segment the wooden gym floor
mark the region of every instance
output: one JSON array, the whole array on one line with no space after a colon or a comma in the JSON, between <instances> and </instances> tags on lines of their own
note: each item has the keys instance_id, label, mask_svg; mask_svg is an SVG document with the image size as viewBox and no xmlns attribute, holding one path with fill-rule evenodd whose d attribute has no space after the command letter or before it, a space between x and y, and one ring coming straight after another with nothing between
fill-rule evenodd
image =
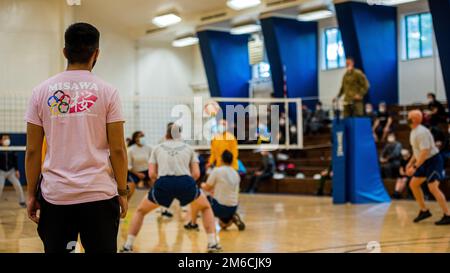
<instances>
[{"instance_id":1,"label":"wooden gym floor","mask_svg":"<svg viewBox=\"0 0 450 273\"><path fill-rule=\"evenodd\" d=\"M429 203L434 217L418 224L413 224L412 219L417 215L417 207L414 201L395 201L390 204L366 205L333 205L330 197L319 198L315 197L280 195L257 195L241 195L240 212L247 226L246 231L240 232L234 227L219 233L221 243L225 252L450 252L450 226L436 226L432 223L443 215L434 201ZM144 221L144 226L136 240L135 252L204 252L206 245L206 236L203 232L185 231L183 225L187 215L179 209L178 205L173 205L174 218L170 220L162 219L156 211L148 215ZM36 231L36 225L27 218L25 209L19 208L14 191L6 190L0 201L0 252L19 253L42 252L43 248ZM139 201L147 192L138 190L130 203L129 215L121 223L118 240L120 248L126 238L129 223Z\"/></svg>"}]
</instances>

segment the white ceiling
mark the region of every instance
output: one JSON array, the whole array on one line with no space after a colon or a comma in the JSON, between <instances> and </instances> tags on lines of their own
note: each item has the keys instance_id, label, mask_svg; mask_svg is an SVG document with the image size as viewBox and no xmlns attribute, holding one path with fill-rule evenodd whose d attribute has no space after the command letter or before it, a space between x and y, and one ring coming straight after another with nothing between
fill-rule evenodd
<instances>
[{"instance_id":1,"label":"white ceiling","mask_svg":"<svg viewBox=\"0 0 450 273\"><path fill-rule=\"evenodd\" d=\"M207 26L225 27L232 22L253 18L258 18L259 14L263 12L271 12L275 11L279 14L279 10L290 10L290 13L300 5L309 4L319 4L325 2L330 2L333 0L294 0L278 6L269 8L264 5L240 11L234 11L228 8L226 4L227 0L82 0L82 7L75 7L75 11L79 19L92 18L105 22L110 26L128 32L131 37L144 41L171 41L175 36L189 32L193 32L202 25L200 18L204 16L225 12L227 13L227 17L208 22ZM160 13L166 12L172 10L177 11L183 19L182 23L165 29L146 34L146 31L158 29L151 22L152 18ZM277 0L263 0L263 3L272 2Z\"/></svg>"}]
</instances>

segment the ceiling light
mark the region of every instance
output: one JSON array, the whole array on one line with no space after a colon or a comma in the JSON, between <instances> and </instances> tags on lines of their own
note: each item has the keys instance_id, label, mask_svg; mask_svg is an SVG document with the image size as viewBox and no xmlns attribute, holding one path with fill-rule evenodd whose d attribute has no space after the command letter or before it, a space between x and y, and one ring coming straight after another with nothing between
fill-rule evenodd
<instances>
[{"instance_id":1,"label":"ceiling light","mask_svg":"<svg viewBox=\"0 0 450 273\"><path fill-rule=\"evenodd\" d=\"M330 17L334 15L333 11L332 11L327 7L320 7L318 8L305 10L301 11L299 15L298 16L298 20L303 21L314 21Z\"/></svg>"},{"instance_id":2,"label":"ceiling light","mask_svg":"<svg viewBox=\"0 0 450 273\"><path fill-rule=\"evenodd\" d=\"M234 26L232 28L230 31L231 34L236 35L249 34L261 31L261 26L258 24L254 22L249 22L251 23L246 23Z\"/></svg>"},{"instance_id":3,"label":"ceiling light","mask_svg":"<svg viewBox=\"0 0 450 273\"><path fill-rule=\"evenodd\" d=\"M248 8L257 6L261 4L261 0L228 0L227 3L228 7L235 10L240 10Z\"/></svg>"},{"instance_id":4,"label":"ceiling light","mask_svg":"<svg viewBox=\"0 0 450 273\"><path fill-rule=\"evenodd\" d=\"M159 15L153 18L152 23L158 26L159 27L165 27L176 24L182 21L181 17L180 17L174 13L167 13L169 14L165 14Z\"/></svg>"},{"instance_id":5,"label":"ceiling light","mask_svg":"<svg viewBox=\"0 0 450 273\"><path fill-rule=\"evenodd\" d=\"M70 6L80 6L81 4L81 0L66 0L67 4Z\"/></svg>"},{"instance_id":6,"label":"ceiling light","mask_svg":"<svg viewBox=\"0 0 450 273\"><path fill-rule=\"evenodd\" d=\"M198 43L199 40L195 35L191 34L190 35L184 36L177 38L172 42L172 46L177 47L184 47L193 45Z\"/></svg>"}]
</instances>

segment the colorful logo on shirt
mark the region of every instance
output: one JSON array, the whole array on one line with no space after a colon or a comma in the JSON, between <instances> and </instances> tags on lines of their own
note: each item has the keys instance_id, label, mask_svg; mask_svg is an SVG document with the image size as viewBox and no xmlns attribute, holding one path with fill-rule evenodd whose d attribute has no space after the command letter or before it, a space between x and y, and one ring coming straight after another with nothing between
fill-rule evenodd
<instances>
[{"instance_id":1,"label":"colorful logo on shirt","mask_svg":"<svg viewBox=\"0 0 450 273\"><path fill-rule=\"evenodd\" d=\"M57 90L53 95L49 97L47 103L50 109L52 115L66 114L79 113L89 111L92 106L94 106L98 98L92 93L88 91L75 92L75 95L71 97L65 93L61 90Z\"/></svg>"}]
</instances>

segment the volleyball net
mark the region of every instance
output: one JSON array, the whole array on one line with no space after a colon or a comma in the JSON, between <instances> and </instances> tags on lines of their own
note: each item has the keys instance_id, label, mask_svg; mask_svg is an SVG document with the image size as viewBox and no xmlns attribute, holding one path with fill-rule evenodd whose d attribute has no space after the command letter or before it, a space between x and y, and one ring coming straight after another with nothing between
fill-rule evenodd
<instances>
[{"instance_id":1,"label":"volleyball net","mask_svg":"<svg viewBox=\"0 0 450 273\"><path fill-rule=\"evenodd\" d=\"M181 126L183 140L192 145L197 149L208 149L213 136L222 131L224 126L222 120L226 120L227 128L224 128L234 135L238 141L240 149L268 148L273 149L303 149L303 131L302 100L298 98L222 98L196 97L164 97L137 96L122 99L123 112L125 117L125 134L129 138L135 130L144 132L148 145L156 145L164 138L168 122L175 122ZM26 123L23 118L28 106L29 97L11 94L0 99L0 133L9 133L22 134L26 132Z\"/></svg>"}]
</instances>

